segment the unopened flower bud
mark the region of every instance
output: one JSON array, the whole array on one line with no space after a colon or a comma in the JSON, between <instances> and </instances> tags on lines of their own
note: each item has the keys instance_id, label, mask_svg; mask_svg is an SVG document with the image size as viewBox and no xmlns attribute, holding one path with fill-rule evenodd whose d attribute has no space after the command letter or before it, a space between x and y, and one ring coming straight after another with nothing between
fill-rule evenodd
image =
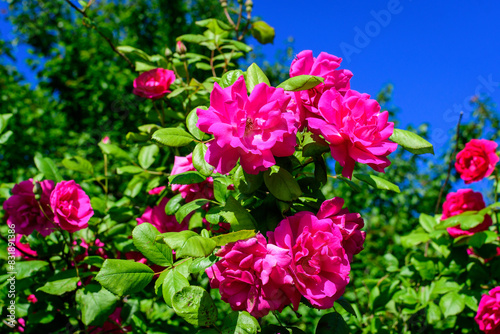
<instances>
[{"instance_id":1,"label":"unopened flower bud","mask_svg":"<svg viewBox=\"0 0 500 334\"><path fill-rule=\"evenodd\" d=\"M221 6L224 8L226 8L228 4L227 0L220 0Z\"/></svg>"},{"instance_id":2,"label":"unopened flower bud","mask_svg":"<svg viewBox=\"0 0 500 334\"><path fill-rule=\"evenodd\" d=\"M39 182L35 181L34 183L33 192L35 196L35 198L38 202L41 198L41 194L43 193L43 190Z\"/></svg>"},{"instance_id":3,"label":"unopened flower bud","mask_svg":"<svg viewBox=\"0 0 500 334\"><path fill-rule=\"evenodd\" d=\"M187 52L187 48L186 47L182 42L183 41L177 41L176 47L176 51L179 55L183 55Z\"/></svg>"},{"instance_id":4,"label":"unopened flower bud","mask_svg":"<svg viewBox=\"0 0 500 334\"><path fill-rule=\"evenodd\" d=\"M253 1L251 0L247 0L245 3L246 8L246 12L251 12L252 10L253 5Z\"/></svg>"},{"instance_id":5,"label":"unopened flower bud","mask_svg":"<svg viewBox=\"0 0 500 334\"><path fill-rule=\"evenodd\" d=\"M164 54L166 58L170 58L172 55L172 51L167 47L166 46Z\"/></svg>"}]
</instances>

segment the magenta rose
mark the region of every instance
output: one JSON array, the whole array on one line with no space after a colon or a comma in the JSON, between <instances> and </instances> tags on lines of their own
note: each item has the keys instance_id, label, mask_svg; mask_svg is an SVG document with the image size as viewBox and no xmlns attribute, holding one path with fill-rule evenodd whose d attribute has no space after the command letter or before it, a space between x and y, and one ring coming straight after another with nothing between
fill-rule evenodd
<instances>
[{"instance_id":1,"label":"magenta rose","mask_svg":"<svg viewBox=\"0 0 500 334\"><path fill-rule=\"evenodd\" d=\"M268 232L269 243L288 250L292 260L289 268L294 278L295 285L301 294L315 307L321 309L331 308L336 300L342 296L349 281L350 264L347 254L342 246L343 237L340 228L330 219L319 219L310 212L303 211L281 221L274 232Z\"/></svg>"},{"instance_id":2,"label":"magenta rose","mask_svg":"<svg viewBox=\"0 0 500 334\"><path fill-rule=\"evenodd\" d=\"M50 197L50 204L54 213L54 223L62 229L72 233L88 227L88 222L94 213L88 196L82 189L80 185L76 184L74 180L62 181L57 184Z\"/></svg>"},{"instance_id":3,"label":"magenta rose","mask_svg":"<svg viewBox=\"0 0 500 334\"><path fill-rule=\"evenodd\" d=\"M445 202L443 204L443 213L440 220L444 220L450 217L455 216L468 211L478 211L484 209L486 206L481 193L479 192L475 192L471 189L460 189L455 193L449 193L446 198ZM468 230L463 230L458 226L448 228L447 230L453 238L464 235L472 235L478 232L487 230L492 224L492 220L489 215L485 215L484 221L477 226Z\"/></svg>"},{"instance_id":4,"label":"magenta rose","mask_svg":"<svg viewBox=\"0 0 500 334\"><path fill-rule=\"evenodd\" d=\"M466 143L465 148L457 154L456 158L455 167L461 178L468 184L479 181L492 174L499 159L496 153L497 143L489 140L481 139L472 139L470 142Z\"/></svg>"},{"instance_id":5,"label":"magenta rose","mask_svg":"<svg viewBox=\"0 0 500 334\"><path fill-rule=\"evenodd\" d=\"M156 227L160 233L173 232L177 232L188 229L188 223L185 219L180 225L174 216L167 215L165 212L165 207L169 200L168 198L163 198L158 206L151 207L147 207L143 215L135 220L140 224L145 223L149 223Z\"/></svg>"},{"instance_id":6,"label":"magenta rose","mask_svg":"<svg viewBox=\"0 0 500 334\"><path fill-rule=\"evenodd\" d=\"M161 68L157 68L143 73L138 76L134 81L133 86L134 86L133 93L136 95L154 100L159 99L163 97L170 92L169 89L170 85L175 81L175 75L173 71Z\"/></svg>"},{"instance_id":7,"label":"magenta rose","mask_svg":"<svg viewBox=\"0 0 500 334\"><path fill-rule=\"evenodd\" d=\"M178 184L172 184L171 187L173 191L179 191L181 195L185 200L186 203L193 201L193 200L202 198L209 199L214 199L213 182L213 178L209 176L206 180L200 183L184 185ZM192 160L192 152L188 156L184 157L175 156L174 163L171 173L171 175L174 175L189 171L197 171L193 165Z\"/></svg>"},{"instance_id":8,"label":"magenta rose","mask_svg":"<svg viewBox=\"0 0 500 334\"><path fill-rule=\"evenodd\" d=\"M159 187L154 188L150 190L149 190L148 194L153 195L158 195L167 187L165 186L161 186Z\"/></svg>"},{"instance_id":9,"label":"magenta rose","mask_svg":"<svg viewBox=\"0 0 500 334\"><path fill-rule=\"evenodd\" d=\"M97 334L101 333L114 334L132 332L132 326L123 326L123 320L121 316L122 307L117 307L114 312L110 315L103 325L99 327L93 326L89 326L89 334Z\"/></svg>"},{"instance_id":10,"label":"magenta rose","mask_svg":"<svg viewBox=\"0 0 500 334\"><path fill-rule=\"evenodd\" d=\"M233 169L239 159L243 170L250 174L257 174L276 164L274 156L283 157L292 155L295 151L297 126L293 114L286 111L290 99L281 88L269 87L266 83L261 83L255 86L249 97L243 75L233 85L223 89L216 82L210 97L210 106L208 110L197 109L197 114L199 118L197 125L201 131L214 135L214 139L210 143L205 158L208 163L215 167L215 171L222 174L226 174Z\"/></svg>"},{"instance_id":11,"label":"magenta rose","mask_svg":"<svg viewBox=\"0 0 500 334\"><path fill-rule=\"evenodd\" d=\"M322 118L311 117L307 119L309 130L315 134L323 136L330 146L332 156L343 168L342 175L350 179L353 173L355 162L366 164L378 172L384 172L384 168L388 167L391 163L387 157L391 153L397 148L397 144L388 139L393 134L394 124L388 121L388 111L380 112L380 106L376 100L370 99L369 95L350 90L343 96L335 90L329 90L322 95L318 104L318 113Z\"/></svg>"},{"instance_id":12,"label":"magenta rose","mask_svg":"<svg viewBox=\"0 0 500 334\"><path fill-rule=\"evenodd\" d=\"M305 120L308 117L313 117L317 111L318 102L322 94L326 91L333 89L344 95L350 88L350 80L353 75L351 71L347 70L338 70L342 59L324 52L321 52L317 58L314 58L311 50L304 50L298 54L292 62L290 69L290 77L302 75L312 75L324 78L324 82L311 89L293 93L294 98L292 110L295 108L296 118L300 124L300 130L306 125Z\"/></svg>"},{"instance_id":13,"label":"magenta rose","mask_svg":"<svg viewBox=\"0 0 500 334\"><path fill-rule=\"evenodd\" d=\"M324 201L319 210L317 216L320 219L331 219L333 223L339 227L343 237L342 244L348 257L350 262L352 262L354 256L364 249L363 245L365 240L366 233L360 229L364 227L364 221L359 213L350 213L347 208L342 209L345 200L339 197L336 197L332 199Z\"/></svg>"},{"instance_id":14,"label":"magenta rose","mask_svg":"<svg viewBox=\"0 0 500 334\"><path fill-rule=\"evenodd\" d=\"M38 202L35 197L33 179L21 182L13 187L12 192L12 196L4 202L3 207L5 211L8 225L13 226L16 233L25 235L29 235L35 230L39 232L42 236L47 236L55 229L52 223L53 215L50 204L50 195L54 188L54 182L50 180L46 180L38 182L40 198Z\"/></svg>"},{"instance_id":15,"label":"magenta rose","mask_svg":"<svg viewBox=\"0 0 500 334\"><path fill-rule=\"evenodd\" d=\"M474 320L478 323L480 330L487 334L496 334L500 333L500 287L495 287L486 294L482 296L481 300L480 300L477 313Z\"/></svg>"},{"instance_id":16,"label":"magenta rose","mask_svg":"<svg viewBox=\"0 0 500 334\"><path fill-rule=\"evenodd\" d=\"M31 249L29 243L22 243L21 241L22 237L21 233L16 236L15 243L16 248L15 255L17 257L21 257L24 259L28 260L32 260L38 256L37 252Z\"/></svg>"},{"instance_id":17,"label":"magenta rose","mask_svg":"<svg viewBox=\"0 0 500 334\"><path fill-rule=\"evenodd\" d=\"M297 310L301 297L293 283L293 279L286 269L290 264L291 260L288 250L267 243L263 235L258 233L255 237L227 244L220 249L216 255L223 258L206 270L212 288L218 288L222 299L229 304L234 311L245 310L255 317L262 317L274 310L280 311L289 304L293 303L294 309Z\"/></svg>"}]
</instances>

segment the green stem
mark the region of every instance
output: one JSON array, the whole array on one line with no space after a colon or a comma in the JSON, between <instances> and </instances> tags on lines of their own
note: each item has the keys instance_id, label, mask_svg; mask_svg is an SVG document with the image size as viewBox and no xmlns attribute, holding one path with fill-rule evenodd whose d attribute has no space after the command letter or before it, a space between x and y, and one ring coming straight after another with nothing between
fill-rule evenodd
<instances>
[{"instance_id":1,"label":"green stem","mask_svg":"<svg viewBox=\"0 0 500 334\"><path fill-rule=\"evenodd\" d=\"M164 117L163 116L160 112L157 106L155 101L153 101L153 104L154 108L156 111L162 127L165 127Z\"/></svg>"}]
</instances>

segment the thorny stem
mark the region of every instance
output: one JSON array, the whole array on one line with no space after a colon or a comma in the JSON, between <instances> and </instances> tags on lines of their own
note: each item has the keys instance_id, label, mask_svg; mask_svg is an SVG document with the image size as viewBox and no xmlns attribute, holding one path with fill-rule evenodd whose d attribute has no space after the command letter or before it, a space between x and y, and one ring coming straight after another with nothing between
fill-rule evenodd
<instances>
[{"instance_id":1,"label":"thorny stem","mask_svg":"<svg viewBox=\"0 0 500 334\"><path fill-rule=\"evenodd\" d=\"M124 54L118 50L110 39L105 35L96 27L94 25L93 29L95 29L100 36L107 41L107 42L113 51L121 57L130 65L132 69L135 69L135 66L129 58ZM75 5L69 0L65 0L69 5L85 17L89 19L89 17L85 11L86 10L82 10ZM89 3L85 9L87 9L90 5L90 1Z\"/></svg>"},{"instance_id":2,"label":"thorny stem","mask_svg":"<svg viewBox=\"0 0 500 334\"><path fill-rule=\"evenodd\" d=\"M442 196L450 177L453 164L453 158L455 155L458 148L459 143L460 129L460 125L463 114L463 111L461 111L460 114L456 129L456 140L455 147L449 158L450 160L449 162L447 176L445 181L440 190L437 203L436 202L435 213L436 214L438 213L441 202Z\"/></svg>"},{"instance_id":3,"label":"thorny stem","mask_svg":"<svg viewBox=\"0 0 500 334\"><path fill-rule=\"evenodd\" d=\"M162 127L165 127L165 123L163 115L160 112L157 106L156 107L156 103L157 102L153 101L153 105L156 111Z\"/></svg>"}]
</instances>

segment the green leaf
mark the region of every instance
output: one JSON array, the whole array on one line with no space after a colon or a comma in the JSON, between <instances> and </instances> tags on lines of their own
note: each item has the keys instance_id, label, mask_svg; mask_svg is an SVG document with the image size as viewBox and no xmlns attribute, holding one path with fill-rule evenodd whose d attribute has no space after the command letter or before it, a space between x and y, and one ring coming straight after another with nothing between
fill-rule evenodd
<instances>
[{"instance_id":1,"label":"green leaf","mask_svg":"<svg viewBox=\"0 0 500 334\"><path fill-rule=\"evenodd\" d=\"M478 213L478 211L467 211L457 215L453 216L439 222L435 227L436 230L440 230L459 225L464 230L472 228L480 224L484 221L484 215Z\"/></svg>"},{"instance_id":2,"label":"green leaf","mask_svg":"<svg viewBox=\"0 0 500 334\"><path fill-rule=\"evenodd\" d=\"M155 161L155 159L159 152L159 147L154 144L142 147L140 151L138 156L138 160L140 165L143 169L148 169Z\"/></svg>"},{"instance_id":3,"label":"green leaf","mask_svg":"<svg viewBox=\"0 0 500 334\"><path fill-rule=\"evenodd\" d=\"M256 224L251 214L244 208L241 205L233 196L229 196L223 209L219 213L231 226L231 231L247 230L251 230L256 229Z\"/></svg>"},{"instance_id":4,"label":"green leaf","mask_svg":"<svg viewBox=\"0 0 500 334\"><path fill-rule=\"evenodd\" d=\"M427 309L427 320L429 324L436 324L440 319L441 321L441 316L442 314L440 309L434 302L430 302Z\"/></svg>"},{"instance_id":5,"label":"green leaf","mask_svg":"<svg viewBox=\"0 0 500 334\"><path fill-rule=\"evenodd\" d=\"M222 177L218 177L213 179L213 187L215 200L219 202L223 205L226 203L227 198L229 195L228 188L231 184L231 179Z\"/></svg>"},{"instance_id":6,"label":"green leaf","mask_svg":"<svg viewBox=\"0 0 500 334\"><path fill-rule=\"evenodd\" d=\"M172 175L168 177L170 185L171 184L181 184L183 185L200 183L206 180L206 178L198 172L196 171L189 171L178 174Z\"/></svg>"},{"instance_id":7,"label":"green leaf","mask_svg":"<svg viewBox=\"0 0 500 334\"><path fill-rule=\"evenodd\" d=\"M270 84L269 80L262 70L254 63L248 67L246 74L246 85L249 93L251 93L256 85L260 83L264 83L270 86Z\"/></svg>"},{"instance_id":8,"label":"green leaf","mask_svg":"<svg viewBox=\"0 0 500 334\"><path fill-rule=\"evenodd\" d=\"M213 173L214 167L208 164L205 160L205 156L207 151L207 146L203 143L198 143L195 147L192 156L192 161L193 165L200 173L201 174L208 177L209 176Z\"/></svg>"},{"instance_id":9,"label":"green leaf","mask_svg":"<svg viewBox=\"0 0 500 334\"><path fill-rule=\"evenodd\" d=\"M83 173L87 173L92 174L93 172L93 167L91 163L87 160L81 157L77 156L71 158L67 158L62 161L63 166L68 169L76 171Z\"/></svg>"},{"instance_id":10,"label":"green leaf","mask_svg":"<svg viewBox=\"0 0 500 334\"><path fill-rule=\"evenodd\" d=\"M118 175L125 174L138 174L143 172L143 169L140 167L132 165L128 165L130 166L126 166L118 167L116 171Z\"/></svg>"},{"instance_id":11,"label":"green leaf","mask_svg":"<svg viewBox=\"0 0 500 334\"><path fill-rule=\"evenodd\" d=\"M63 180L63 179L57 168L54 163L51 159L46 157L42 157L40 154L36 154L34 158L34 161L36 166L40 172L44 174L45 179L52 180L57 183Z\"/></svg>"},{"instance_id":12,"label":"green leaf","mask_svg":"<svg viewBox=\"0 0 500 334\"><path fill-rule=\"evenodd\" d=\"M335 301L335 302L339 304L349 313L355 316L356 316L355 310L353 308L350 302L345 299L345 297L340 297L340 298Z\"/></svg>"},{"instance_id":13,"label":"green leaf","mask_svg":"<svg viewBox=\"0 0 500 334\"><path fill-rule=\"evenodd\" d=\"M189 34L185 34L178 37L177 37L176 41L180 41L192 43L197 44L199 44L206 41L207 39L208 38L202 35Z\"/></svg>"},{"instance_id":14,"label":"green leaf","mask_svg":"<svg viewBox=\"0 0 500 334\"><path fill-rule=\"evenodd\" d=\"M419 218L419 222L422 227L423 227L425 231L430 233L435 230L434 229L437 223L435 218L426 214L422 213Z\"/></svg>"},{"instance_id":15,"label":"green leaf","mask_svg":"<svg viewBox=\"0 0 500 334\"><path fill-rule=\"evenodd\" d=\"M197 108L195 108L187 115L186 120L186 124L189 131L196 139L201 140L202 140L205 133L200 130L197 126L198 118L198 116L196 112Z\"/></svg>"},{"instance_id":16,"label":"green leaf","mask_svg":"<svg viewBox=\"0 0 500 334\"><path fill-rule=\"evenodd\" d=\"M285 169L275 165L270 169L264 172L264 182L271 193L275 197L280 200L289 202L295 200L302 195L302 192L299 185L293 176Z\"/></svg>"},{"instance_id":17,"label":"green leaf","mask_svg":"<svg viewBox=\"0 0 500 334\"><path fill-rule=\"evenodd\" d=\"M13 133L14 132L10 130L0 135L0 144L5 144L12 135Z\"/></svg>"},{"instance_id":18,"label":"green leaf","mask_svg":"<svg viewBox=\"0 0 500 334\"><path fill-rule=\"evenodd\" d=\"M168 271L168 273L163 281L162 291L163 297L165 301L168 306L172 307L172 300L174 295L185 287L190 286L189 281L180 273L174 268L174 269Z\"/></svg>"},{"instance_id":19,"label":"green leaf","mask_svg":"<svg viewBox=\"0 0 500 334\"><path fill-rule=\"evenodd\" d=\"M206 290L198 286L188 286L175 293L172 299L172 304L175 312L189 323L195 326L207 327L213 325L217 320L218 312L214 302Z\"/></svg>"},{"instance_id":20,"label":"green leaf","mask_svg":"<svg viewBox=\"0 0 500 334\"><path fill-rule=\"evenodd\" d=\"M240 77L244 75L243 71L239 70L233 70L227 72L223 74L219 82L219 85L223 88L229 87L229 86L233 85L236 80Z\"/></svg>"},{"instance_id":21,"label":"green leaf","mask_svg":"<svg viewBox=\"0 0 500 334\"><path fill-rule=\"evenodd\" d=\"M241 193L246 194L250 194L259 189L263 182L263 177L262 173L256 174L258 175L250 174L246 173L240 165L238 167L233 177L234 183L236 187Z\"/></svg>"},{"instance_id":22,"label":"green leaf","mask_svg":"<svg viewBox=\"0 0 500 334\"><path fill-rule=\"evenodd\" d=\"M106 154L111 155L118 159L129 160L127 161L132 161L131 157L129 156L127 152L126 152L116 145L112 144L106 144L102 142L99 142L98 146L100 147L103 154Z\"/></svg>"},{"instance_id":23,"label":"green leaf","mask_svg":"<svg viewBox=\"0 0 500 334\"><path fill-rule=\"evenodd\" d=\"M116 49L125 54L134 54L138 56L147 61L150 61L150 56L145 52L139 49L129 46L120 46L116 47Z\"/></svg>"},{"instance_id":24,"label":"green leaf","mask_svg":"<svg viewBox=\"0 0 500 334\"><path fill-rule=\"evenodd\" d=\"M181 204L180 204L183 200L183 198L181 194L178 194L170 198L165 207L165 213L168 215L175 215L175 214L179 209L181 206Z\"/></svg>"},{"instance_id":25,"label":"green leaf","mask_svg":"<svg viewBox=\"0 0 500 334\"><path fill-rule=\"evenodd\" d=\"M154 226L149 223L144 223L136 226L132 232L133 240L134 244L139 251L149 260L156 264L164 267L173 265L172 250L168 245L163 244L156 242L156 237L161 234Z\"/></svg>"},{"instance_id":26,"label":"green leaf","mask_svg":"<svg viewBox=\"0 0 500 334\"><path fill-rule=\"evenodd\" d=\"M42 291L49 294L54 295L61 295L67 292L75 290L77 288L77 284L80 280L75 271L77 270L71 269L69 270L63 271L55 275L48 280L46 284L36 290L38 291Z\"/></svg>"},{"instance_id":27,"label":"green leaf","mask_svg":"<svg viewBox=\"0 0 500 334\"><path fill-rule=\"evenodd\" d=\"M359 180L364 182L368 184L377 189L395 191L393 192L400 193L400 190L398 186L384 179L374 175L364 174L353 174L353 176Z\"/></svg>"},{"instance_id":28,"label":"green leaf","mask_svg":"<svg viewBox=\"0 0 500 334\"><path fill-rule=\"evenodd\" d=\"M310 75L299 75L286 80L277 86L277 88L282 88L286 91L299 91L311 89L324 82L324 78Z\"/></svg>"},{"instance_id":29,"label":"green leaf","mask_svg":"<svg viewBox=\"0 0 500 334\"><path fill-rule=\"evenodd\" d=\"M239 312L232 312L224 319L221 330L222 330L222 334L255 334L260 331L260 327L258 321L246 311L241 311Z\"/></svg>"},{"instance_id":30,"label":"green leaf","mask_svg":"<svg viewBox=\"0 0 500 334\"><path fill-rule=\"evenodd\" d=\"M456 315L462 312L465 306L465 302L463 297L456 292L449 292L442 297L439 303L442 312L445 318L451 316Z\"/></svg>"},{"instance_id":31,"label":"green leaf","mask_svg":"<svg viewBox=\"0 0 500 334\"><path fill-rule=\"evenodd\" d=\"M433 145L426 140L416 134L406 130L394 129L393 133L389 139L398 144L408 151L414 154L422 154L429 153L434 154Z\"/></svg>"},{"instance_id":32,"label":"green leaf","mask_svg":"<svg viewBox=\"0 0 500 334\"><path fill-rule=\"evenodd\" d=\"M147 265L128 260L106 259L101 269L95 278L103 287L117 295L121 296L137 292L143 290L149 283L153 279L154 273Z\"/></svg>"},{"instance_id":33,"label":"green leaf","mask_svg":"<svg viewBox=\"0 0 500 334\"><path fill-rule=\"evenodd\" d=\"M189 133L182 129L178 128L164 128L157 131L153 133L152 139L163 145L167 146L176 147L180 147L185 146L194 140L194 139Z\"/></svg>"},{"instance_id":34,"label":"green leaf","mask_svg":"<svg viewBox=\"0 0 500 334\"><path fill-rule=\"evenodd\" d=\"M349 334L349 328L343 317L337 312L332 312L334 313L329 313L322 316L317 325L315 333L318 334Z\"/></svg>"},{"instance_id":35,"label":"green leaf","mask_svg":"<svg viewBox=\"0 0 500 334\"><path fill-rule=\"evenodd\" d=\"M13 115L12 113L8 113L6 114L0 114L0 133L2 133L5 129L8 123L8 121Z\"/></svg>"},{"instance_id":36,"label":"green leaf","mask_svg":"<svg viewBox=\"0 0 500 334\"><path fill-rule=\"evenodd\" d=\"M186 216L188 216L191 212L200 208L210 201L203 199L198 199L193 201L192 201L180 207L176 213L175 214L176 219L179 223L183 223L182 222Z\"/></svg>"},{"instance_id":37,"label":"green leaf","mask_svg":"<svg viewBox=\"0 0 500 334\"><path fill-rule=\"evenodd\" d=\"M45 269L48 267L49 263L45 261L33 260L35 261L26 261L16 262L15 267L15 271L17 272L16 279L19 280L29 277L31 277L33 274Z\"/></svg>"},{"instance_id":38,"label":"green leaf","mask_svg":"<svg viewBox=\"0 0 500 334\"><path fill-rule=\"evenodd\" d=\"M431 239L430 238L429 234L421 232L412 232L411 234L404 236L401 237L401 244L406 248L410 248L424 242L426 242Z\"/></svg>"},{"instance_id":39,"label":"green leaf","mask_svg":"<svg viewBox=\"0 0 500 334\"><path fill-rule=\"evenodd\" d=\"M206 270L205 269L211 266L217 261L217 256L216 258L213 254L212 256L203 258L198 258L193 260L189 266L189 273L197 274L198 273L202 273Z\"/></svg>"},{"instance_id":40,"label":"green leaf","mask_svg":"<svg viewBox=\"0 0 500 334\"><path fill-rule=\"evenodd\" d=\"M255 230L238 230L240 231L232 232L210 238L216 242L216 246L223 246L229 243L234 242L241 240L245 240L254 237L256 234Z\"/></svg>"},{"instance_id":41,"label":"green leaf","mask_svg":"<svg viewBox=\"0 0 500 334\"><path fill-rule=\"evenodd\" d=\"M251 47L244 43L238 41L226 39L225 39L221 42L227 43L233 46L239 51L241 51L247 53L252 51L253 50L252 47Z\"/></svg>"},{"instance_id":42,"label":"green leaf","mask_svg":"<svg viewBox=\"0 0 500 334\"><path fill-rule=\"evenodd\" d=\"M115 310L118 298L107 290L96 284L90 284L81 289L79 289L76 294L76 301L80 307L82 314L82 322L87 325L101 326Z\"/></svg>"},{"instance_id":43,"label":"green leaf","mask_svg":"<svg viewBox=\"0 0 500 334\"><path fill-rule=\"evenodd\" d=\"M163 242L176 252L176 258L193 257L206 257L212 253L216 246L216 242L209 238L204 237L190 230L186 230L179 232L169 232L158 235L157 240Z\"/></svg>"},{"instance_id":44,"label":"green leaf","mask_svg":"<svg viewBox=\"0 0 500 334\"><path fill-rule=\"evenodd\" d=\"M425 280L433 280L435 277L436 273L436 269L433 261L423 256L424 255L417 254L411 258L411 263L419 273L421 277Z\"/></svg>"},{"instance_id":45,"label":"green leaf","mask_svg":"<svg viewBox=\"0 0 500 334\"><path fill-rule=\"evenodd\" d=\"M273 43L275 35L275 31L273 27L269 26L266 22L262 21L257 21L252 24L251 31L252 36L260 42L258 43L264 44Z\"/></svg>"},{"instance_id":46,"label":"green leaf","mask_svg":"<svg viewBox=\"0 0 500 334\"><path fill-rule=\"evenodd\" d=\"M328 178L328 171L325 160L322 156L318 156L314 157L314 167L315 165L314 173L315 179L323 185L327 184Z\"/></svg>"}]
</instances>

